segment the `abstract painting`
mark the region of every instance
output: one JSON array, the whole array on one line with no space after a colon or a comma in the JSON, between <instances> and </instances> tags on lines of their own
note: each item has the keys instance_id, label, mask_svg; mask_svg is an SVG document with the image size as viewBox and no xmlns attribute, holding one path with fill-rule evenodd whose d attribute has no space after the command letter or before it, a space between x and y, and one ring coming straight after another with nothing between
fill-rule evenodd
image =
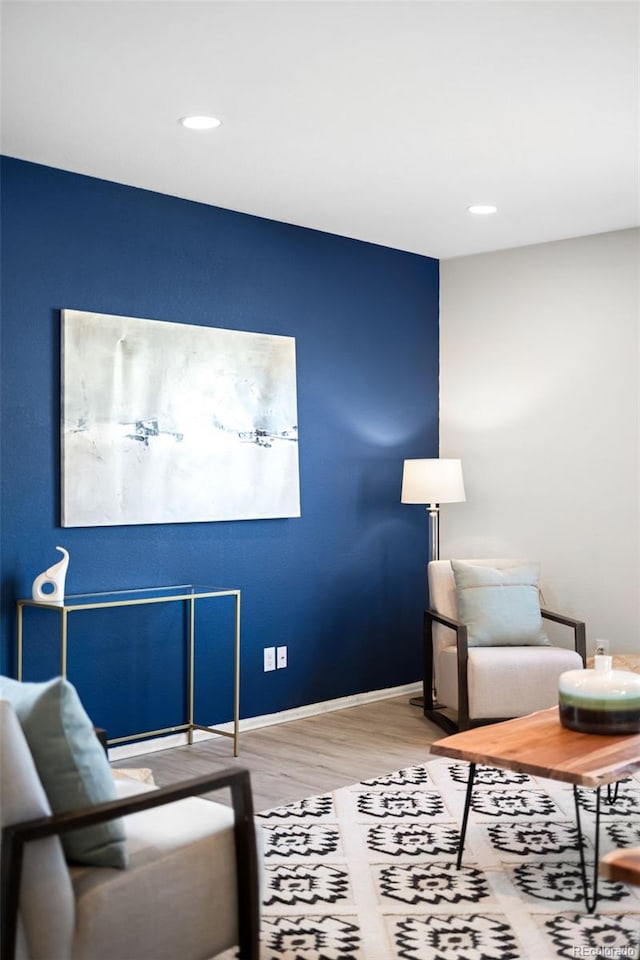
<instances>
[{"instance_id":1,"label":"abstract painting","mask_svg":"<svg viewBox=\"0 0 640 960\"><path fill-rule=\"evenodd\" d=\"M300 517L295 338L64 309L62 313L62 526L68 527Z\"/></svg>"}]
</instances>

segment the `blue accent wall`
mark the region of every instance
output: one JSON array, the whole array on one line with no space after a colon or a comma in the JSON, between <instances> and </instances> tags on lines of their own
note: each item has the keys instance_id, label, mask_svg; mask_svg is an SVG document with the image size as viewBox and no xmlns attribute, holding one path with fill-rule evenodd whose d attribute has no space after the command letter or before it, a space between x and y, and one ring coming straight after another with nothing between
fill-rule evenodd
<instances>
[{"instance_id":1,"label":"blue accent wall","mask_svg":"<svg viewBox=\"0 0 640 960\"><path fill-rule=\"evenodd\" d=\"M55 545L66 546L71 556L66 588L68 593L194 582L234 587L242 590L241 716L248 717L411 682L421 677L421 630L428 534L424 509L399 503L403 458L438 455L438 262L432 259L2 157L1 482L2 673L15 674L15 599L29 596L34 576L59 558ZM302 517L296 519L64 529L60 527L60 309L68 308L296 337ZM181 644L183 614L178 606L78 614L70 617L70 672L93 719L114 737L181 721L184 660ZM198 720L207 724L231 719L230 606L221 600L199 613ZM42 679L58 672L58 614L27 609L25 624L25 679ZM263 647L287 644L289 668L264 674Z\"/></svg>"}]
</instances>

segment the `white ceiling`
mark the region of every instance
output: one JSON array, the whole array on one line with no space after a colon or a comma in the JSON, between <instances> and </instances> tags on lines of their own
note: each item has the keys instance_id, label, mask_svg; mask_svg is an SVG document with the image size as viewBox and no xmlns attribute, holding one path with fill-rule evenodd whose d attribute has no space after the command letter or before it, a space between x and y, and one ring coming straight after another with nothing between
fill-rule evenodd
<instances>
[{"instance_id":1,"label":"white ceiling","mask_svg":"<svg viewBox=\"0 0 640 960\"><path fill-rule=\"evenodd\" d=\"M214 205L441 258L625 228L639 223L638 138L638 2L434 0L231 0L132 0L128 2L16 0L2 3L2 150L3 154ZM182 129L177 119L191 113L213 113L224 121L217 131L199 134ZM492 218L471 218L466 206L479 201L496 203L500 211Z\"/></svg>"}]
</instances>

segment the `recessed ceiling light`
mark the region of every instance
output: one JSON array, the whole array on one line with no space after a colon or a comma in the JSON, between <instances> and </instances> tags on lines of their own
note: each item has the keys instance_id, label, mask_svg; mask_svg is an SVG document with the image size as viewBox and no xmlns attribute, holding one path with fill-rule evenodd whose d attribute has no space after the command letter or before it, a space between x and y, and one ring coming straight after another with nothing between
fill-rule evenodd
<instances>
[{"instance_id":1,"label":"recessed ceiling light","mask_svg":"<svg viewBox=\"0 0 640 960\"><path fill-rule=\"evenodd\" d=\"M468 207L468 212L475 215L480 215L480 216L493 214L497 212L497 207L493 205L487 204L475 204Z\"/></svg>"},{"instance_id":2,"label":"recessed ceiling light","mask_svg":"<svg viewBox=\"0 0 640 960\"><path fill-rule=\"evenodd\" d=\"M181 118L180 123L187 129L203 131L204 130L210 130L218 127L221 125L221 121L213 116L195 115Z\"/></svg>"}]
</instances>

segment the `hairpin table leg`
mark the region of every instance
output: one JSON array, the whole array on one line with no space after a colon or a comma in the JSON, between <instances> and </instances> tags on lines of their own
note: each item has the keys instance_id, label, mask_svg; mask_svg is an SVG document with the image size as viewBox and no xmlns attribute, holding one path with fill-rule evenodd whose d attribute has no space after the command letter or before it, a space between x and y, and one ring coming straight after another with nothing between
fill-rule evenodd
<instances>
[{"instance_id":1,"label":"hairpin table leg","mask_svg":"<svg viewBox=\"0 0 640 960\"><path fill-rule=\"evenodd\" d=\"M476 763L470 763L469 774L466 793L465 804L459 842L456 869L460 869L465 841L470 805L476 769Z\"/></svg>"},{"instance_id":2,"label":"hairpin table leg","mask_svg":"<svg viewBox=\"0 0 640 960\"><path fill-rule=\"evenodd\" d=\"M586 907L588 913L594 913L597 902L598 894L599 839L600 835L600 813L601 787L596 787L596 811L594 845L594 860L592 894L590 899L586 868L583 835L581 826L579 796L578 787L574 784L573 788L580 861L580 867L584 898Z\"/></svg>"},{"instance_id":3,"label":"hairpin table leg","mask_svg":"<svg viewBox=\"0 0 640 960\"><path fill-rule=\"evenodd\" d=\"M617 801L620 783L621 781L617 780L614 784L607 784L607 795L606 800L607 804L612 805Z\"/></svg>"}]
</instances>

